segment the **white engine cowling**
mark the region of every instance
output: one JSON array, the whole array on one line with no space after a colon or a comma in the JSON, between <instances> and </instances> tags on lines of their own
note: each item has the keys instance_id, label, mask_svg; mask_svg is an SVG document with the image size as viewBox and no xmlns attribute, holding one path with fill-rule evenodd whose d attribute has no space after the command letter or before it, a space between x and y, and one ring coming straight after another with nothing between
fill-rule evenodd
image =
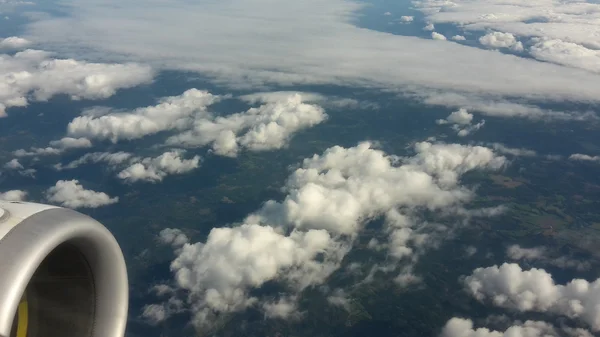
<instances>
[{"instance_id":1,"label":"white engine cowling","mask_svg":"<svg viewBox=\"0 0 600 337\"><path fill-rule=\"evenodd\" d=\"M106 228L94 219L69 209L33 203L0 201L0 336L11 337L123 337L126 329L128 305L128 282L126 266L122 252L116 240Z\"/></svg>"}]
</instances>

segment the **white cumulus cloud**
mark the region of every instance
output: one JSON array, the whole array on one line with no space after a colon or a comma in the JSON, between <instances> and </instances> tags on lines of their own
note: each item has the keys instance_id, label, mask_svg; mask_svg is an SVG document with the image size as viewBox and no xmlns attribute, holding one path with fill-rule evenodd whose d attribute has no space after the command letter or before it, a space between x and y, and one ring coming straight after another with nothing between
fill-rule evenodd
<instances>
[{"instance_id":1,"label":"white cumulus cloud","mask_svg":"<svg viewBox=\"0 0 600 337\"><path fill-rule=\"evenodd\" d=\"M462 108L457 111L452 112L446 119L442 119L436 120L436 123L441 125L444 124L451 124L453 130L456 131L457 135L463 137L468 135L479 129L485 125L485 120L482 120L478 123L472 125L473 114L469 113L466 109Z\"/></svg>"},{"instance_id":2,"label":"white cumulus cloud","mask_svg":"<svg viewBox=\"0 0 600 337\"><path fill-rule=\"evenodd\" d=\"M481 301L488 300L497 306L522 311L548 312L582 320L586 323L595 331L600 331L600 279L591 282L581 279L574 279L564 285L556 284L553 279L551 274L542 269L533 268L529 270L523 270L518 264L510 263L505 263L500 266L495 266L475 269L472 274L464 278L464 283L468 292L477 299Z\"/></svg>"},{"instance_id":3,"label":"white cumulus cloud","mask_svg":"<svg viewBox=\"0 0 600 337\"><path fill-rule=\"evenodd\" d=\"M40 50L27 49L12 55L0 54L0 117L4 115L6 108L26 106L30 100L37 101L45 101L58 94L67 94L73 99L98 99L110 97L119 89L132 87L151 81L153 74L149 67L132 63L122 64L113 64L91 63L69 59L53 59L51 54Z\"/></svg>"},{"instance_id":4,"label":"white cumulus cloud","mask_svg":"<svg viewBox=\"0 0 600 337\"><path fill-rule=\"evenodd\" d=\"M384 216L385 229L390 241L382 245L393 259L414 258L428 246L428 240L437 230L418 220L414 213L423 208L434 210L451 210L470 200L473 192L459 185L460 176L468 171L478 169L501 169L506 163L505 158L484 147L427 143L415 144L415 156L404 158L389 156L365 142L351 148L336 146L305 160L299 168L289 177L284 189L288 194L282 202L269 200L262 208L251 214L238 226L213 229L205 242L191 243L180 230L168 229L160 233L161 241L174 246L177 257L171 265L177 287L188 291L187 301L194 314L194 322L201 328L210 327L216 313L228 313L242 310L250 306L258 306L270 317L297 316L295 296L306 287L323 283L331 273L338 269L343 258L351 247L354 239L367 221ZM290 293L275 299L264 300L251 295L251 290L259 287L269 281L279 281ZM408 268L400 271L397 284L407 286L420 280Z\"/></svg>"},{"instance_id":5,"label":"white cumulus cloud","mask_svg":"<svg viewBox=\"0 0 600 337\"><path fill-rule=\"evenodd\" d=\"M585 329L577 329L567 328L558 329L546 322L528 320L523 323L511 325L504 331L496 331L485 328L475 328L472 320L463 318L453 317L446 323L441 332L440 337L559 337L563 336L580 337L590 337L593 335Z\"/></svg>"},{"instance_id":6,"label":"white cumulus cloud","mask_svg":"<svg viewBox=\"0 0 600 337\"><path fill-rule=\"evenodd\" d=\"M113 204L118 202L119 198L117 197L111 197L105 193L86 189L80 184L78 180L60 180L56 182L55 186L50 187L46 192L46 197L49 202L57 203L63 206L71 208L79 208L83 207L90 208L95 208Z\"/></svg>"},{"instance_id":7,"label":"white cumulus cloud","mask_svg":"<svg viewBox=\"0 0 600 337\"><path fill-rule=\"evenodd\" d=\"M490 48L507 48L511 49L515 51L523 51L523 47L522 43L518 41L514 35L510 33L496 32L491 32L479 38L479 42L483 45Z\"/></svg>"},{"instance_id":8,"label":"white cumulus cloud","mask_svg":"<svg viewBox=\"0 0 600 337\"><path fill-rule=\"evenodd\" d=\"M91 115L79 116L68 124L68 134L73 136L114 141L129 140L141 138L145 136L167 130L180 128L191 122L191 118L197 114L203 115L208 114L207 107L217 101L218 97L207 92L196 89L189 89L181 95L163 98L158 105L139 108L129 112L118 112L106 114L98 117Z\"/></svg>"},{"instance_id":9,"label":"white cumulus cloud","mask_svg":"<svg viewBox=\"0 0 600 337\"><path fill-rule=\"evenodd\" d=\"M0 49L21 49L29 45L31 42L23 38L18 37L14 36L12 36L0 40Z\"/></svg>"},{"instance_id":10,"label":"white cumulus cloud","mask_svg":"<svg viewBox=\"0 0 600 337\"><path fill-rule=\"evenodd\" d=\"M197 155L190 159L181 158L185 151L179 151L175 150L166 152L154 158L150 157L141 159L118 173L117 177L128 182L146 181L151 182L158 182L168 175L187 173L199 167L201 158Z\"/></svg>"},{"instance_id":11,"label":"white cumulus cloud","mask_svg":"<svg viewBox=\"0 0 600 337\"><path fill-rule=\"evenodd\" d=\"M22 190L10 190L5 192L0 192L0 198L1 200L14 201L24 201L27 195L27 192Z\"/></svg>"},{"instance_id":12,"label":"white cumulus cloud","mask_svg":"<svg viewBox=\"0 0 600 337\"><path fill-rule=\"evenodd\" d=\"M251 108L247 111L223 117L202 117L196 118L192 129L171 137L167 140L167 144L189 147L211 145L216 154L228 156L235 156L241 147L256 151L282 148L286 145L293 133L303 129L323 122L327 117L322 108L318 105L303 103L302 98L298 93L279 100L269 102L256 108Z\"/></svg>"},{"instance_id":13,"label":"white cumulus cloud","mask_svg":"<svg viewBox=\"0 0 600 337\"><path fill-rule=\"evenodd\" d=\"M3 166L6 169L13 170L24 169L23 165L15 158L8 162Z\"/></svg>"},{"instance_id":14,"label":"white cumulus cloud","mask_svg":"<svg viewBox=\"0 0 600 337\"><path fill-rule=\"evenodd\" d=\"M432 32L431 35L432 39L435 40L447 40L447 39L444 35L437 32Z\"/></svg>"}]
</instances>

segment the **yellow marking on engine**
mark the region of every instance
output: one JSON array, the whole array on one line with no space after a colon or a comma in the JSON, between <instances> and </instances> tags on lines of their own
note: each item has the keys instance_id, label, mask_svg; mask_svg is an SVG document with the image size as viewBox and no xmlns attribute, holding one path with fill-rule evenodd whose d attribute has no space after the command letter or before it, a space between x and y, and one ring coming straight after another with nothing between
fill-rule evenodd
<instances>
[{"instance_id":1,"label":"yellow marking on engine","mask_svg":"<svg viewBox=\"0 0 600 337\"><path fill-rule=\"evenodd\" d=\"M26 297L23 297L23 298L19 304L18 309L18 317L17 332L16 337L27 337L28 323L28 303Z\"/></svg>"}]
</instances>

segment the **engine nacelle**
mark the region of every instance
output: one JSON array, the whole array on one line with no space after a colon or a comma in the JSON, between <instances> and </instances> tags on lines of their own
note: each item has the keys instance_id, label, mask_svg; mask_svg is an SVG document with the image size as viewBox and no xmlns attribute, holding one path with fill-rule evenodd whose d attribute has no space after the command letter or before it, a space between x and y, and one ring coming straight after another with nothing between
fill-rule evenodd
<instances>
[{"instance_id":1,"label":"engine nacelle","mask_svg":"<svg viewBox=\"0 0 600 337\"><path fill-rule=\"evenodd\" d=\"M0 201L0 336L14 337L122 337L125 332L128 309L128 282L126 266L122 252L116 240L106 228L94 219L69 209L33 203Z\"/></svg>"}]
</instances>

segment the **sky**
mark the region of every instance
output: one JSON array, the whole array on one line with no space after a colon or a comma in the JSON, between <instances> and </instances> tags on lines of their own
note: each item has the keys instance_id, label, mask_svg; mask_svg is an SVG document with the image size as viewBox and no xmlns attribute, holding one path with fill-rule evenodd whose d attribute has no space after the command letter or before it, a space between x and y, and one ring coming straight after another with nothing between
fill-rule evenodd
<instances>
[{"instance_id":1,"label":"sky","mask_svg":"<svg viewBox=\"0 0 600 337\"><path fill-rule=\"evenodd\" d=\"M153 325L185 311L198 331L211 331L217 316L256 308L268 319L302 319L298 301L306 289L326 284L329 277L347 266L343 263L370 221L381 218L383 239L371 239L369 249L386 253L386 262L373 266L370 273L385 272L396 287L406 288L420 283L421 276L414 269L422 257L471 221L501 215L504 205L480 208L468 206L479 191L462 180L469 172L501 173L521 158L591 164L600 164L600 153L578 149L562 154L469 139L500 119L540 125L596 125L600 94L600 4L583 1L418 0L403 3L338 0L232 0L228 1L148 0L58 0L44 3L7 0L0 2L1 26L11 33L0 37L0 124L28 113L28 108L61 97L74 104L86 104L46 142L0 145L2 174L36 178L38 162L61 174L92 165L103 167L118 182L132 191L142 184L169 184L169 177L199 174L209 155L235 160L246 153L286 151L293 138L305 131L335 122L332 111L374 112L387 103L353 97L354 90L380 93L427 107L449 110L444 117L430 120L444 130L442 135L427 135L406 145L404 153L389 153L376 141L357 138L353 146L339 144L297 160L281 187L282 199L265 199L260 207L231 224L216 224L204 241L197 242L175 224L157 230L156 239L172 248L171 279L150 289L163 300L144 307L140 315ZM504 332L475 325L469 317L453 317L440 330L440 336L592 336L600 330L600 281L577 278L562 283L545 269L520 267L522 261L577 271L589 270L592 264L567 256L557 256L546 247L513 245L506 250L506 263L479 267L460 279L465 294L482 303L514 312L547 314L548 321L512 321ZM5 189L0 183L0 199L46 202L84 211L114 206L128 196L103 191L100 183L91 188L83 179L73 176L55 181L36 195L22 188ZM122 92L159 84L170 71L203 78L205 83L155 97L154 101L127 107L105 104ZM276 297L261 297L252 291L276 280L286 290ZM346 308L349 300L342 289L332 289L324 294L331 305ZM556 317L570 317L578 326L553 324ZM428 221L423 212L435 212L444 222ZM224 111L221 104L236 101L236 112ZM335 88L336 95L321 88ZM35 125L36 115L26 121Z\"/></svg>"}]
</instances>

